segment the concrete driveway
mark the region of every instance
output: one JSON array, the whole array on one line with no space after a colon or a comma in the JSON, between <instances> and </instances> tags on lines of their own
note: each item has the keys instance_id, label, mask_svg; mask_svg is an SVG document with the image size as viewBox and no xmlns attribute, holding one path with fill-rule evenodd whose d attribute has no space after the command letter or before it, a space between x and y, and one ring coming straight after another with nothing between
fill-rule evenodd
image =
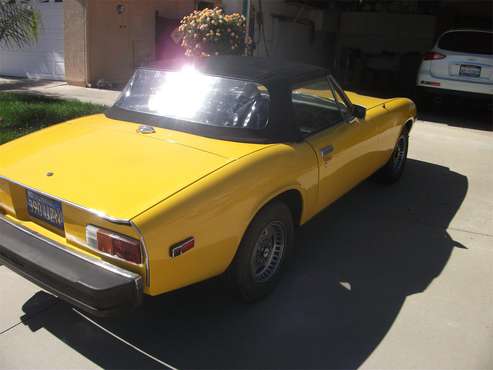
<instances>
[{"instance_id":1,"label":"concrete driveway","mask_svg":"<svg viewBox=\"0 0 493 370\"><path fill-rule=\"evenodd\" d=\"M401 182L386 188L368 180L298 231L296 258L275 293L265 300L254 305L242 305L224 294L218 281L214 280L149 300L142 308L126 318L98 320L87 318L8 270L0 266L0 368L163 368L167 366L179 368L373 368L493 369L493 132L418 121L411 136L410 159ZM490 115L481 118L490 126Z\"/></svg>"},{"instance_id":2,"label":"concrete driveway","mask_svg":"<svg viewBox=\"0 0 493 370\"><path fill-rule=\"evenodd\" d=\"M119 91L80 87L71 85L64 81L36 80L20 78L0 77L0 92L9 92L22 93L47 96L55 98L75 100L108 106L112 105L119 95Z\"/></svg>"}]
</instances>

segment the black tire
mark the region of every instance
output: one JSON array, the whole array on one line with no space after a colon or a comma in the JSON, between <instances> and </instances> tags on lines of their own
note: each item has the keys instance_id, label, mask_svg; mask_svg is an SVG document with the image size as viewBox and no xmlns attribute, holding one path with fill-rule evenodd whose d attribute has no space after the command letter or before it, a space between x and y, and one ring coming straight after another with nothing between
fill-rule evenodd
<instances>
[{"instance_id":1,"label":"black tire","mask_svg":"<svg viewBox=\"0 0 493 370\"><path fill-rule=\"evenodd\" d=\"M406 128L404 128L399 137L395 146L394 151L391 156L387 163L376 173L376 179L379 183L388 184L392 184L398 181L402 175L404 170L407 159L408 148L409 142L409 130Z\"/></svg>"},{"instance_id":2,"label":"black tire","mask_svg":"<svg viewBox=\"0 0 493 370\"><path fill-rule=\"evenodd\" d=\"M271 292L277 284L284 268L294 248L294 229L291 211L285 204L279 201L273 201L262 209L255 217L245 233L232 263L225 275L228 285L232 288L235 295L245 302L251 302L261 299ZM261 274L262 270L255 270L257 262L265 257L266 261L272 262L277 255L275 266L269 265L272 271ZM272 246L269 250L267 241L272 232ZM279 247L281 238L285 242L280 253ZM272 252L267 258L264 254Z\"/></svg>"}]
</instances>

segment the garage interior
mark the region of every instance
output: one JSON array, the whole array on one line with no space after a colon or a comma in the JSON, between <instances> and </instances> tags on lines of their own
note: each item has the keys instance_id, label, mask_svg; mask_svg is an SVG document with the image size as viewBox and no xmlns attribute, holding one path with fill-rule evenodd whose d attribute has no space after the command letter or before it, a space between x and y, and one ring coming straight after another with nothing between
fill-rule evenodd
<instances>
[{"instance_id":1,"label":"garage interior","mask_svg":"<svg viewBox=\"0 0 493 370\"><path fill-rule=\"evenodd\" d=\"M251 32L255 43L254 56L268 56L329 67L332 72L345 87L364 93L373 93L382 96L400 95L413 96L417 70L424 53L432 48L438 36L446 30L460 28L493 29L493 4L489 1L421 0L400 1L396 0L258 0L246 1L223 0L220 5L228 12L244 12L245 3L250 3L250 22L254 25ZM157 40L167 40L161 33ZM160 57L166 56L166 52L161 52ZM211 7L217 2L209 1ZM208 2L200 1L201 6ZM173 53L178 52L170 47ZM165 18L168 23L173 21Z\"/></svg>"}]
</instances>

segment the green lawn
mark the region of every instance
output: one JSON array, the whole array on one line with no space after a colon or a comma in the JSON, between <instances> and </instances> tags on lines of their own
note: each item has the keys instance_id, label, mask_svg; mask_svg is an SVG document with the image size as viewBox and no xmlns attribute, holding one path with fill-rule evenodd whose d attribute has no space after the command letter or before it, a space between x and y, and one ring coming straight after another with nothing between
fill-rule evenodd
<instances>
[{"instance_id":1,"label":"green lawn","mask_svg":"<svg viewBox=\"0 0 493 370\"><path fill-rule=\"evenodd\" d=\"M35 95L11 93L0 93L0 144L39 129L61 122L81 116L99 113L105 110L104 106L97 105L75 101L66 101Z\"/></svg>"}]
</instances>

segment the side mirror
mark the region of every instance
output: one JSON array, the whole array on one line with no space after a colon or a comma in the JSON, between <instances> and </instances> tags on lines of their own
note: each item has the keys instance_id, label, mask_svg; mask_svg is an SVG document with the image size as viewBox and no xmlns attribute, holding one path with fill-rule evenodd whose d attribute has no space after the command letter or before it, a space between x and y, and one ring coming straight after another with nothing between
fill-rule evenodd
<instances>
[{"instance_id":1,"label":"side mirror","mask_svg":"<svg viewBox=\"0 0 493 370\"><path fill-rule=\"evenodd\" d=\"M363 107L358 105L354 105L354 109L353 113L356 118L364 120L366 115L366 108Z\"/></svg>"}]
</instances>

